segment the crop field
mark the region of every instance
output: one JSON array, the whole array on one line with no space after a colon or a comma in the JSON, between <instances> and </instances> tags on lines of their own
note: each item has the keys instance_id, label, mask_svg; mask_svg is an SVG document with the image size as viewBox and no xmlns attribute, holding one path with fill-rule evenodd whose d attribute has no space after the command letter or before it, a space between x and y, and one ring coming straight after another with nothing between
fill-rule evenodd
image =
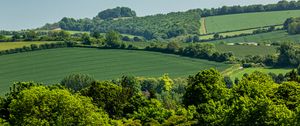
<instances>
[{"instance_id":1,"label":"crop field","mask_svg":"<svg viewBox=\"0 0 300 126\"><path fill-rule=\"evenodd\" d=\"M43 42L39 41L40 42L0 42L0 50L5 50L17 48L22 48L24 46L30 46L32 44L37 44L37 45L49 43L53 43L54 42L47 41Z\"/></svg>"},{"instance_id":2,"label":"crop field","mask_svg":"<svg viewBox=\"0 0 300 126\"><path fill-rule=\"evenodd\" d=\"M225 39L213 41L211 42L226 42L231 43L248 42L254 42L258 43L265 42L269 43L272 42L284 42L291 41L295 42L300 43L300 34L296 35L289 35L286 31L280 30L282 31L277 31L266 33L264 33L253 35L238 37Z\"/></svg>"},{"instance_id":3,"label":"crop field","mask_svg":"<svg viewBox=\"0 0 300 126\"><path fill-rule=\"evenodd\" d=\"M286 73L291 71L293 69L286 69L282 68L278 69L268 68L244 68L246 69L241 69L234 72L229 76L233 79L238 78L242 78L245 73L250 74L256 71L259 71L267 74L271 72L277 74L286 74Z\"/></svg>"},{"instance_id":4,"label":"crop field","mask_svg":"<svg viewBox=\"0 0 300 126\"><path fill-rule=\"evenodd\" d=\"M292 17L299 17L300 15L300 10L290 10L288 11L284 11L264 12L250 13L238 14L228 15L216 16L206 17L206 28L208 33L222 32L227 31L237 30L251 28L267 26L272 25L283 24L283 23L287 18Z\"/></svg>"},{"instance_id":5,"label":"crop field","mask_svg":"<svg viewBox=\"0 0 300 126\"><path fill-rule=\"evenodd\" d=\"M221 52L233 52L234 56L239 57L243 57L249 55L259 55L264 56L270 54L276 54L276 46L262 46L246 45L229 45L217 44L216 47L217 50Z\"/></svg>"},{"instance_id":6,"label":"crop field","mask_svg":"<svg viewBox=\"0 0 300 126\"><path fill-rule=\"evenodd\" d=\"M151 77L158 77L166 73L168 73L170 77L187 77L188 75L192 75L203 69L215 68L221 71L230 67L231 65L204 60L182 57L175 55L143 51L121 50L105 50L85 48L62 48L60 49L53 49L30 52L6 55L0 56L0 95L3 95L9 88L12 83L18 81L29 81L42 82L45 84L53 84L58 83L66 76L72 73L82 73L89 74L95 77L95 79L104 80L120 78L123 75L129 75Z\"/></svg>"}]
</instances>

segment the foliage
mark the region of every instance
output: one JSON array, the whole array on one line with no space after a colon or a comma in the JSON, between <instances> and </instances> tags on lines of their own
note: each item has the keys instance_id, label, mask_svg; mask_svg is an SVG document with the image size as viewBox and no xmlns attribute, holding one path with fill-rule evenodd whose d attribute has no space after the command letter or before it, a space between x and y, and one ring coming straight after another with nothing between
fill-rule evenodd
<instances>
[{"instance_id":1,"label":"foliage","mask_svg":"<svg viewBox=\"0 0 300 126\"><path fill-rule=\"evenodd\" d=\"M117 119L122 117L129 113L133 113L133 111L137 110L137 108L141 106L145 106L145 100L143 96L142 98L139 92L135 93L133 92L135 87L133 87L124 84L124 78L122 84L122 86L119 86L110 82L93 82L91 86L81 91L81 95L87 96L93 98L93 102L100 108L104 108L105 111L109 114L111 118L113 118ZM127 84L131 84L133 83L129 83ZM133 81L128 81L131 82Z\"/></svg>"},{"instance_id":2,"label":"foliage","mask_svg":"<svg viewBox=\"0 0 300 126\"><path fill-rule=\"evenodd\" d=\"M215 45L211 44L189 44L189 45L185 47L181 47L176 44L177 43L171 42L166 47L159 45L151 45L146 47L145 50L162 52L171 53L173 53L179 55L191 57L195 58L206 59L213 61L222 62L228 61L232 61L235 59L232 52L221 53L216 51Z\"/></svg>"},{"instance_id":3,"label":"foliage","mask_svg":"<svg viewBox=\"0 0 300 126\"><path fill-rule=\"evenodd\" d=\"M40 44L36 45L38 44L32 44L29 46L24 46L21 48L17 48L13 49L5 50L0 51L0 55L13 54L15 53L26 52L40 50L49 49L58 48L62 48L71 47L75 46L75 43L71 42L58 42L56 43L52 43Z\"/></svg>"},{"instance_id":4,"label":"foliage","mask_svg":"<svg viewBox=\"0 0 300 126\"><path fill-rule=\"evenodd\" d=\"M118 31L123 34L129 34L133 35L142 36L148 40L153 39L164 39L176 37L181 35L190 34L197 34L199 30L198 29L200 26L199 19L200 21L200 14L196 11L179 12L175 12L167 14L161 14L143 17L135 17L135 12L128 8L117 8L113 9L109 9L99 13L95 18L91 19L79 19L77 20L73 18L69 18L65 17L60 21L58 23L60 28L65 30L86 31L95 31L99 32L106 33L112 30ZM128 18L111 20L113 18L118 18L121 17L132 17ZM44 29L49 28L49 26L41 28ZM186 22L190 22L187 25ZM56 23L52 25L56 25Z\"/></svg>"},{"instance_id":5,"label":"foliage","mask_svg":"<svg viewBox=\"0 0 300 126\"><path fill-rule=\"evenodd\" d=\"M300 8L300 2L298 1L290 1L282 0L275 4L270 4L264 5L258 4L254 5L242 6L237 5L233 6L223 6L218 8L206 9L197 9L201 14L202 17L214 16L219 15L236 14L241 13L260 12L276 11L289 10L295 10Z\"/></svg>"},{"instance_id":6,"label":"foliage","mask_svg":"<svg viewBox=\"0 0 300 126\"><path fill-rule=\"evenodd\" d=\"M209 69L211 70L205 70L200 72L194 76L190 76L188 79L188 84L185 95L184 96L183 102L185 106L193 105L197 105L203 103L208 103L210 99L211 100L219 100L226 95L225 85L223 82L223 80L219 72L213 69Z\"/></svg>"},{"instance_id":7,"label":"foliage","mask_svg":"<svg viewBox=\"0 0 300 126\"><path fill-rule=\"evenodd\" d=\"M300 34L300 17L296 18L291 17L293 18L289 18L285 21L284 26L284 28L287 29L288 33L293 35L296 34Z\"/></svg>"},{"instance_id":8,"label":"foliage","mask_svg":"<svg viewBox=\"0 0 300 126\"><path fill-rule=\"evenodd\" d=\"M0 98L0 111L1 119L12 125L123 125L127 126L158 125L166 126L175 125L298 125L299 121L299 110L300 92L299 82L293 81L294 82L286 81L281 84L275 83L269 75L259 72L255 72L245 76L230 88L227 88L222 75L217 71L213 69L198 72L196 75L188 77L187 84L182 86L183 80L171 79L165 75L160 78L138 78L130 76L123 76L120 80L106 81L95 81L88 87L80 90L80 94L72 94L61 85L47 86L43 86L39 84L24 82L18 83L11 88L11 92L4 98ZM172 83L173 83L169 90L158 91L161 83ZM146 91L157 90L153 92L157 97L149 97ZM176 107L169 107L171 101L175 101ZM184 100L182 102L177 102L174 97ZM297 78L297 71L292 71ZM184 94L182 98L179 94ZM109 116L104 112L105 110Z\"/></svg>"},{"instance_id":9,"label":"foliage","mask_svg":"<svg viewBox=\"0 0 300 126\"><path fill-rule=\"evenodd\" d=\"M12 125L104 125L108 124L109 120L107 114L103 112L92 104L90 99L86 97L81 96L77 94L73 95L68 91L63 89L40 86L34 83L27 83L18 83L8 95L4 102L5 106L1 106L2 110L9 110L9 115L7 121ZM3 114L1 111L1 117Z\"/></svg>"},{"instance_id":10,"label":"foliage","mask_svg":"<svg viewBox=\"0 0 300 126\"><path fill-rule=\"evenodd\" d=\"M278 66L287 67L297 67L299 65L300 61L299 57L300 55L299 49L295 47L293 43L283 43L278 49L279 55L278 60L276 65Z\"/></svg>"},{"instance_id":11,"label":"foliage","mask_svg":"<svg viewBox=\"0 0 300 126\"><path fill-rule=\"evenodd\" d=\"M113 48L119 48L121 45L120 41L121 42L120 36L121 38L121 36L118 32L114 31L111 31L107 33L105 38L106 44L108 47Z\"/></svg>"},{"instance_id":12,"label":"foliage","mask_svg":"<svg viewBox=\"0 0 300 126\"><path fill-rule=\"evenodd\" d=\"M134 17L136 16L136 12L127 7L116 7L118 8L108 9L103 11L98 14L96 18L99 18L105 20L117 18L126 17Z\"/></svg>"},{"instance_id":13,"label":"foliage","mask_svg":"<svg viewBox=\"0 0 300 126\"><path fill-rule=\"evenodd\" d=\"M83 74L72 74L67 76L61 81L61 83L60 84L72 90L77 91L78 91L91 85L91 83L95 81L94 78L89 75Z\"/></svg>"}]
</instances>

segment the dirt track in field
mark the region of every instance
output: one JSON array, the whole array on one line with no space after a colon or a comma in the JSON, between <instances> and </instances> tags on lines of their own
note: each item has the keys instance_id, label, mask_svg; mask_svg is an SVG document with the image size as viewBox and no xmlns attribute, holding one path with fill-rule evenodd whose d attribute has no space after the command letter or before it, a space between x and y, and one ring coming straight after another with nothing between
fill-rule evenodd
<instances>
[{"instance_id":1,"label":"dirt track in field","mask_svg":"<svg viewBox=\"0 0 300 126\"><path fill-rule=\"evenodd\" d=\"M200 19L202 20L200 21L201 23L200 33L203 34L207 34L206 22L206 18L204 17Z\"/></svg>"}]
</instances>

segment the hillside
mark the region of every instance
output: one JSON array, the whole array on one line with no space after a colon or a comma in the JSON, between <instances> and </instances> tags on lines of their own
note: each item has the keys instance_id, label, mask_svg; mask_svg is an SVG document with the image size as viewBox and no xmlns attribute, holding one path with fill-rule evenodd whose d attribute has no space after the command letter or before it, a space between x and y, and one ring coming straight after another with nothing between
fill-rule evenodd
<instances>
[{"instance_id":1,"label":"hillside","mask_svg":"<svg viewBox=\"0 0 300 126\"><path fill-rule=\"evenodd\" d=\"M130 75L152 77L158 77L167 72L172 77L186 77L204 69L211 68L216 68L221 71L231 66L222 63L218 63L204 60L182 57L174 55L143 51L111 50L103 50L84 48L65 48L63 49L54 49L39 51L7 55L1 56L1 61L7 61L5 62L0 62L0 84L1 94L5 93L10 85L15 81L32 81L48 83L57 83L64 77L72 73L82 73L89 74L100 80L114 79L119 78L123 75Z\"/></svg>"},{"instance_id":2,"label":"hillside","mask_svg":"<svg viewBox=\"0 0 300 126\"><path fill-rule=\"evenodd\" d=\"M115 30L123 34L129 34L133 35L142 36L148 40L153 39L165 39L187 34L199 34L200 22L199 24L200 18L200 13L191 10L186 12L174 12L166 14L160 14L142 17L120 18L112 18L106 19L98 18L101 16L97 16L92 19L84 18L86 19L79 19L77 20L73 18L68 18L66 17L57 23L51 24L47 24L40 29L47 30L57 28L61 28L65 30L82 31L95 31L105 33L112 30ZM98 13L101 14L107 11L108 10ZM111 16L114 17L116 16Z\"/></svg>"},{"instance_id":3,"label":"hillside","mask_svg":"<svg viewBox=\"0 0 300 126\"><path fill-rule=\"evenodd\" d=\"M215 16L210 16L205 18L207 33L212 33L230 31L245 29L260 27L274 25L283 24L283 23L287 18L300 16L300 10L291 10L287 11L283 11L265 12L250 13L238 14L227 15Z\"/></svg>"}]
</instances>

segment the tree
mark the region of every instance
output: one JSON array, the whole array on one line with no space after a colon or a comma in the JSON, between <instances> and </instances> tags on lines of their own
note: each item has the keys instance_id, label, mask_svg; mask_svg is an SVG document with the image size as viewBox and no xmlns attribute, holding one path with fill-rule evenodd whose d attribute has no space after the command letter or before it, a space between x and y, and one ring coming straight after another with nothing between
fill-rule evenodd
<instances>
[{"instance_id":1,"label":"tree","mask_svg":"<svg viewBox=\"0 0 300 126\"><path fill-rule=\"evenodd\" d=\"M293 70L289 72L284 76L286 77L288 81L300 82L300 78L299 78L297 70L293 69Z\"/></svg>"},{"instance_id":2,"label":"tree","mask_svg":"<svg viewBox=\"0 0 300 126\"><path fill-rule=\"evenodd\" d=\"M217 33L216 34L215 33L213 37L215 38L213 39L218 39L222 36L218 33Z\"/></svg>"},{"instance_id":3,"label":"tree","mask_svg":"<svg viewBox=\"0 0 300 126\"><path fill-rule=\"evenodd\" d=\"M162 123L167 119L172 116L172 111L165 109L159 101L155 99L151 99L148 103L148 106L142 107L132 114L129 115L130 118L141 120L144 124L145 126L146 124L144 123L149 123L153 121L154 120L159 122L156 123Z\"/></svg>"},{"instance_id":4,"label":"tree","mask_svg":"<svg viewBox=\"0 0 300 126\"><path fill-rule=\"evenodd\" d=\"M9 122L13 125L108 125L109 119L107 115L99 109L93 105L90 99L82 96L77 95L73 95L66 90L60 89L50 89L42 86L32 87L32 88L21 91L15 99L13 99L9 106L10 114Z\"/></svg>"},{"instance_id":5,"label":"tree","mask_svg":"<svg viewBox=\"0 0 300 126\"><path fill-rule=\"evenodd\" d=\"M83 96L87 96L92 98L94 103L100 108L102 108L113 118L118 118L122 117L123 113L124 103L124 99L122 95L122 89L121 87L110 82L93 82L89 87L81 91L81 93Z\"/></svg>"},{"instance_id":6,"label":"tree","mask_svg":"<svg viewBox=\"0 0 300 126\"><path fill-rule=\"evenodd\" d=\"M214 69L209 69L211 70L205 70L198 73L194 76L190 76L188 79L188 85L186 89L186 92L183 97L183 102L185 106L194 105L196 106L202 103L206 103L210 100L215 100L217 101L221 99L225 96L226 92L226 88L222 77L220 73Z\"/></svg>"},{"instance_id":7,"label":"tree","mask_svg":"<svg viewBox=\"0 0 300 126\"><path fill-rule=\"evenodd\" d=\"M118 8L108 9L101 12L99 12L98 16L99 18L104 20L116 18L125 17L136 17L136 12L127 7L116 7Z\"/></svg>"},{"instance_id":8,"label":"tree","mask_svg":"<svg viewBox=\"0 0 300 126\"><path fill-rule=\"evenodd\" d=\"M294 44L292 43L283 43L283 45L282 43L278 49L279 54L277 64L277 66L286 67L296 67L298 66L300 62L299 55L300 54L298 50L293 46Z\"/></svg>"},{"instance_id":9,"label":"tree","mask_svg":"<svg viewBox=\"0 0 300 126\"><path fill-rule=\"evenodd\" d=\"M115 31L111 31L107 33L106 34L106 38L105 36L106 44L107 46L111 48L119 48L121 45L121 41L120 37L121 37L120 33L119 33Z\"/></svg>"},{"instance_id":10,"label":"tree","mask_svg":"<svg viewBox=\"0 0 300 126\"><path fill-rule=\"evenodd\" d=\"M225 76L224 79L224 81L227 87L229 87L229 88L233 86L233 82L229 76Z\"/></svg>"},{"instance_id":11,"label":"tree","mask_svg":"<svg viewBox=\"0 0 300 126\"><path fill-rule=\"evenodd\" d=\"M275 92L275 99L278 104L282 104L286 105L287 108L293 111L295 111L298 106L299 106L300 98L300 87L298 83L294 82L284 82L279 86Z\"/></svg>"},{"instance_id":12,"label":"tree","mask_svg":"<svg viewBox=\"0 0 300 126\"><path fill-rule=\"evenodd\" d=\"M136 35L133 39L133 41L138 42L142 41L143 40L139 37L136 37Z\"/></svg>"},{"instance_id":13,"label":"tree","mask_svg":"<svg viewBox=\"0 0 300 126\"><path fill-rule=\"evenodd\" d=\"M176 42L169 42L166 49L167 49L168 52L173 53L177 52L178 51L180 47L178 43Z\"/></svg>"},{"instance_id":14,"label":"tree","mask_svg":"<svg viewBox=\"0 0 300 126\"><path fill-rule=\"evenodd\" d=\"M78 91L91 85L91 83L95 81L94 78L89 75L83 74L72 74L67 76L61 81L61 85L62 85L77 92Z\"/></svg>"},{"instance_id":15,"label":"tree","mask_svg":"<svg viewBox=\"0 0 300 126\"><path fill-rule=\"evenodd\" d=\"M90 35L95 38L98 39L102 38L102 36L100 32L96 31L92 32L91 31Z\"/></svg>"},{"instance_id":16,"label":"tree","mask_svg":"<svg viewBox=\"0 0 300 126\"><path fill-rule=\"evenodd\" d=\"M81 38L82 39L82 43L86 45L91 45L92 43L92 41L89 34L85 33L84 33Z\"/></svg>"}]
</instances>

